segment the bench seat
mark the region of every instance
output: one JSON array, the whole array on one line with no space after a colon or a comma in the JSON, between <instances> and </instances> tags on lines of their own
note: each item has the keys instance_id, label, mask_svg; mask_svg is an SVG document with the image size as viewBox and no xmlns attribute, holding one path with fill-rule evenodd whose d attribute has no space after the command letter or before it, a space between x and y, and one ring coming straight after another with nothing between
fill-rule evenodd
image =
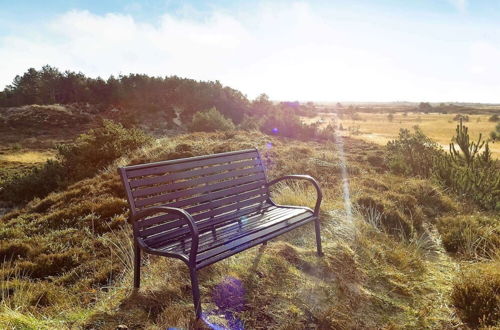
<instances>
[{"instance_id":1,"label":"bench seat","mask_svg":"<svg viewBox=\"0 0 500 330\"><path fill-rule=\"evenodd\" d=\"M281 234L294 228L316 219L311 210L306 208L268 205L268 206L254 212L229 218L227 222L217 226L212 230L210 229L199 233L199 243L196 258L196 268L200 269L220 260L224 259L239 252L254 246L265 242ZM184 240L174 240L158 243L153 246L149 246L145 249L152 254L163 255L167 256L173 253L181 255L187 259L189 255L191 239L188 235Z\"/></svg>"}]
</instances>

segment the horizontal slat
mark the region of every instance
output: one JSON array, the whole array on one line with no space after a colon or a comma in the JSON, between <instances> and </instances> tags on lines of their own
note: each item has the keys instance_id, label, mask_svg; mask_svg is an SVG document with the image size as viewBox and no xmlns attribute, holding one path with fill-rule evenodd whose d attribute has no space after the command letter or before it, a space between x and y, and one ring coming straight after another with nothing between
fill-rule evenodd
<instances>
[{"instance_id":1,"label":"horizontal slat","mask_svg":"<svg viewBox=\"0 0 500 330\"><path fill-rule=\"evenodd\" d=\"M187 171L178 172L170 173L164 175L152 177L143 178L135 180L129 181L130 188L135 188L168 182L210 174L219 173L225 171L238 169L247 167L252 166L261 166L260 161L257 159L240 162L214 166Z\"/></svg>"},{"instance_id":2,"label":"horizontal slat","mask_svg":"<svg viewBox=\"0 0 500 330\"><path fill-rule=\"evenodd\" d=\"M241 210L235 213L219 215L207 221L199 223L199 228L205 229L211 226L215 226L227 222L234 221L241 216L249 216L250 214L258 212L262 209L262 211L270 205L264 204L262 208L256 206L252 206ZM180 228L175 233L171 232L167 234L160 234L155 236L151 236L144 239L144 240L148 245L155 246L161 245L170 240L175 240L182 235L189 233L189 229L185 228Z\"/></svg>"},{"instance_id":3,"label":"horizontal slat","mask_svg":"<svg viewBox=\"0 0 500 330\"><path fill-rule=\"evenodd\" d=\"M283 216L286 215L290 218L301 213L308 212L305 210L301 210L294 212L290 212L290 209L278 208L273 206L265 210L264 214L258 213L251 215L246 219L240 223L239 221L234 221L224 224L216 229L215 242L212 231L206 231L199 235L199 244L198 253L200 253L213 248L226 242L241 236L251 233L255 230L259 230L260 226L266 226L271 224L277 220L283 221ZM190 247L191 237L187 237L183 242L185 247L181 248L181 242L175 243L166 247L169 251L189 253Z\"/></svg>"},{"instance_id":4,"label":"horizontal slat","mask_svg":"<svg viewBox=\"0 0 500 330\"><path fill-rule=\"evenodd\" d=\"M267 189L261 188L236 195L223 198L211 201L210 200L202 204L200 204L184 209L190 214L195 214L202 211L223 206L241 200L248 199L254 196L260 195L267 196ZM140 230L158 223L171 220L178 218L177 216L173 215L162 215L148 218L143 220L139 220L137 225L139 226ZM184 220L180 220L175 224L171 228L177 227L183 224Z\"/></svg>"},{"instance_id":5,"label":"horizontal slat","mask_svg":"<svg viewBox=\"0 0 500 330\"><path fill-rule=\"evenodd\" d=\"M194 160L198 160L208 158L212 158L232 155L246 153L256 152L256 149L247 149L243 150L240 150L221 153L204 155L189 157L185 158L181 158L156 162L140 164L135 165L131 165L124 167L129 170L140 169L150 167L154 167L162 165L187 162Z\"/></svg>"},{"instance_id":6,"label":"horizontal slat","mask_svg":"<svg viewBox=\"0 0 500 330\"><path fill-rule=\"evenodd\" d=\"M311 214L307 214L304 212L284 212L279 216L271 219L267 219L264 223L256 228L252 228L253 230L246 232L242 235L239 236L233 235L228 238L224 239L220 239L215 242L219 243L210 249L197 255L197 261L206 259L218 254L233 247L237 246L239 242L243 239L247 241L251 240L259 236L263 236L273 230L271 228L275 227L279 225L286 226L288 221L296 217L301 215L305 218L311 216Z\"/></svg>"},{"instance_id":7,"label":"horizontal slat","mask_svg":"<svg viewBox=\"0 0 500 330\"><path fill-rule=\"evenodd\" d=\"M257 154L254 150L249 152L234 154L226 156L226 155L217 157L211 156L197 160L192 160L186 159L186 161L178 163L177 162L167 163L163 165L159 164L158 166L151 167L150 163L146 168L130 169L126 169L128 178L133 178L143 176L165 173L166 172L181 171L209 165L219 164L246 159L257 158Z\"/></svg>"},{"instance_id":8,"label":"horizontal slat","mask_svg":"<svg viewBox=\"0 0 500 330\"><path fill-rule=\"evenodd\" d=\"M213 218L215 219L216 216L240 209L242 209L265 202L265 200L260 197L249 199L242 202L229 205L198 214L193 217L198 224L198 229L201 230L208 226L211 226L216 224L209 220L202 222L201 221L206 219ZM143 239L150 235L161 234L165 235L166 239L169 239L184 235L189 232L189 229L185 226L169 232L169 230L176 228L185 224L185 222L181 220L169 223L167 223L141 230L139 234Z\"/></svg>"},{"instance_id":9,"label":"horizontal slat","mask_svg":"<svg viewBox=\"0 0 500 330\"><path fill-rule=\"evenodd\" d=\"M215 181L221 180L259 173L263 172L263 170L260 166L258 167L254 167L238 170L229 171L212 175L200 177L186 181L173 183L169 184L165 184L158 186L151 187L138 189L132 192L132 194L135 198L139 197L156 194L164 192L193 187L203 184Z\"/></svg>"},{"instance_id":10,"label":"horizontal slat","mask_svg":"<svg viewBox=\"0 0 500 330\"><path fill-rule=\"evenodd\" d=\"M208 256L208 253L204 259L198 259L196 268L200 269L221 260L252 247L267 241L303 225L313 220L315 218L310 215L305 214L286 222L284 221L248 236L245 236L226 245L224 245L222 251L216 251L218 252L222 252L217 254Z\"/></svg>"},{"instance_id":11,"label":"horizontal slat","mask_svg":"<svg viewBox=\"0 0 500 330\"><path fill-rule=\"evenodd\" d=\"M136 207L141 207L158 203L171 201L180 198L217 191L223 189L232 189L233 194L243 191L242 185L249 183L262 181L262 184L265 184L265 178L264 173L260 172L253 175L243 177L236 179L228 180L198 187L155 196L146 198L139 200L135 200Z\"/></svg>"},{"instance_id":12,"label":"horizontal slat","mask_svg":"<svg viewBox=\"0 0 500 330\"><path fill-rule=\"evenodd\" d=\"M251 199L241 200L231 204L201 213L194 215L193 218L198 222L205 219L212 218L218 215L245 208L245 207L266 202L266 196L258 196Z\"/></svg>"},{"instance_id":13,"label":"horizontal slat","mask_svg":"<svg viewBox=\"0 0 500 330\"><path fill-rule=\"evenodd\" d=\"M196 205L197 204L206 202L212 200L229 196L234 195L234 190L230 188L228 189L220 190L212 193L194 197L174 202L166 204L164 205L170 207L183 208L186 206ZM262 188L267 190L262 180L258 182L250 183L249 184L241 185L241 191L248 191L256 189Z\"/></svg>"}]
</instances>

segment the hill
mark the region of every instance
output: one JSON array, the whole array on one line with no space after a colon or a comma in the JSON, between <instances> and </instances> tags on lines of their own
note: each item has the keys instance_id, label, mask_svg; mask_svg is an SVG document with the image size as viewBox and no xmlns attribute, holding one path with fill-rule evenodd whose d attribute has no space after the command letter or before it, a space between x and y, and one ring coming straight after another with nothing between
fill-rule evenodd
<instances>
[{"instance_id":1,"label":"hill","mask_svg":"<svg viewBox=\"0 0 500 330\"><path fill-rule=\"evenodd\" d=\"M495 216L456 202L428 180L411 179L388 172L383 161L385 150L379 146L348 138L326 144L273 137L257 132L196 133L158 139L149 147L130 152L91 178L79 181L63 190L35 200L3 217L0 225L2 272L0 326L32 329L73 327L115 329L119 324L134 328L194 327L188 277L182 263L149 256L144 272L144 286L137 294L131 291L132 249L130 228L126 222L127 210L122 187L115 169L118 165L184 157L254 147L262 151L271 178L292 173L310 174L318 179L325 193L322 214L325 258L315 258L313 228L305 227L274 240L265 248L254 248L204 269L200 274L201 287L206 320L215 324L236 327L241 324L248 328L276 327L369 328L443 328L464 325L458 317L462 312L452 298L458 276L457 267L462 262L447 254L441 244L438 224L445 219L471 214L484 219L494 219ZM314 204L309 188L299 185L282 186L274 192L277 201L286 204ZM341 185L343 165L347 168L354 214L352 219L346 216ZM235 295L234 285L244 287L243 297L228 299L242 305L233 306L215 297ZM480 267L492 267L496 261L484 261ZM341 157L344 150L347 164Z\"/></svg>"}]
</instances>

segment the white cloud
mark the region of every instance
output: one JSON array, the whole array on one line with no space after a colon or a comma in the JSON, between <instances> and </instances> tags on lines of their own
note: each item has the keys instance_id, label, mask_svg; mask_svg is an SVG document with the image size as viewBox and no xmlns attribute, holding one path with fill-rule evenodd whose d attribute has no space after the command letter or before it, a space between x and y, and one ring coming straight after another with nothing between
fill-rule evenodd
<instances>
[{"instance_id":1,"label":"white cloud","mask_svg":"<svg viewBox=\"0 0 500 330\"><path fill-rule=\"evenodd\" d=\"M466 11L467 4L467 0L447 0L450 4L454 6L458 11L463 13L464 12Z\"/></svg>"},{"instance_id":2,"label":"white cloud","mask_svg":"<svg viewBox=\"0 0 500 330\"><path fill-rule=\"evenodd\" d=\"M50 64L60 68L81 71L88 75L106 77L112 74L143 73L154 75L175 75L203 80L219 80L224 84L239 89L252 98L264 91L275 99L322 100L466 100L499 101L498 84L477 72L497 65L496 57L476 55L485 49L467 51L472 42L463 27L413 22L406 17L396 18L382 14L322 10L305 3L298 2L291 4L260 4L250 9L233 12L215 10L188 16L165 13L154 23L141 22L126 14L97 15L86 11L70 11L39 27L35 35L10 35L0 39L0 86L11 82L14 76L23 72L28 68ZM453 41L458 30L463 41Z\"/></svg>"}]
</instances>

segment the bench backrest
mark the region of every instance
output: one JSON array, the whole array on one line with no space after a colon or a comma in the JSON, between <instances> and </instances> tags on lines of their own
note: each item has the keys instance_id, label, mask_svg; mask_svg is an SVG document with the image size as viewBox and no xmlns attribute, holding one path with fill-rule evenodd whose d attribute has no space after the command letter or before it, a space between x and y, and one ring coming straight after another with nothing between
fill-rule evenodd
<instances>
[{"instance_id":1,"label":"bench backrest","mask_svg":"<svg viewBox=\"0 0 500 330\"><path fill-rule=\"evenodd\" d=\"M154 206L167 206L181 208L190 213L201 230L245 214L252 212L266 204L269 192L266 183L265 169L257 149L246 150L173 160L123 167L119 169L127 194L128 202L133 215L143 209ZM168 233L170 238L186 234L187 229L179 219L175 216L160 215L139 221L133 226L137 228L137 232L142 238L161 233Z\"/></svg>"}]
</instances>

